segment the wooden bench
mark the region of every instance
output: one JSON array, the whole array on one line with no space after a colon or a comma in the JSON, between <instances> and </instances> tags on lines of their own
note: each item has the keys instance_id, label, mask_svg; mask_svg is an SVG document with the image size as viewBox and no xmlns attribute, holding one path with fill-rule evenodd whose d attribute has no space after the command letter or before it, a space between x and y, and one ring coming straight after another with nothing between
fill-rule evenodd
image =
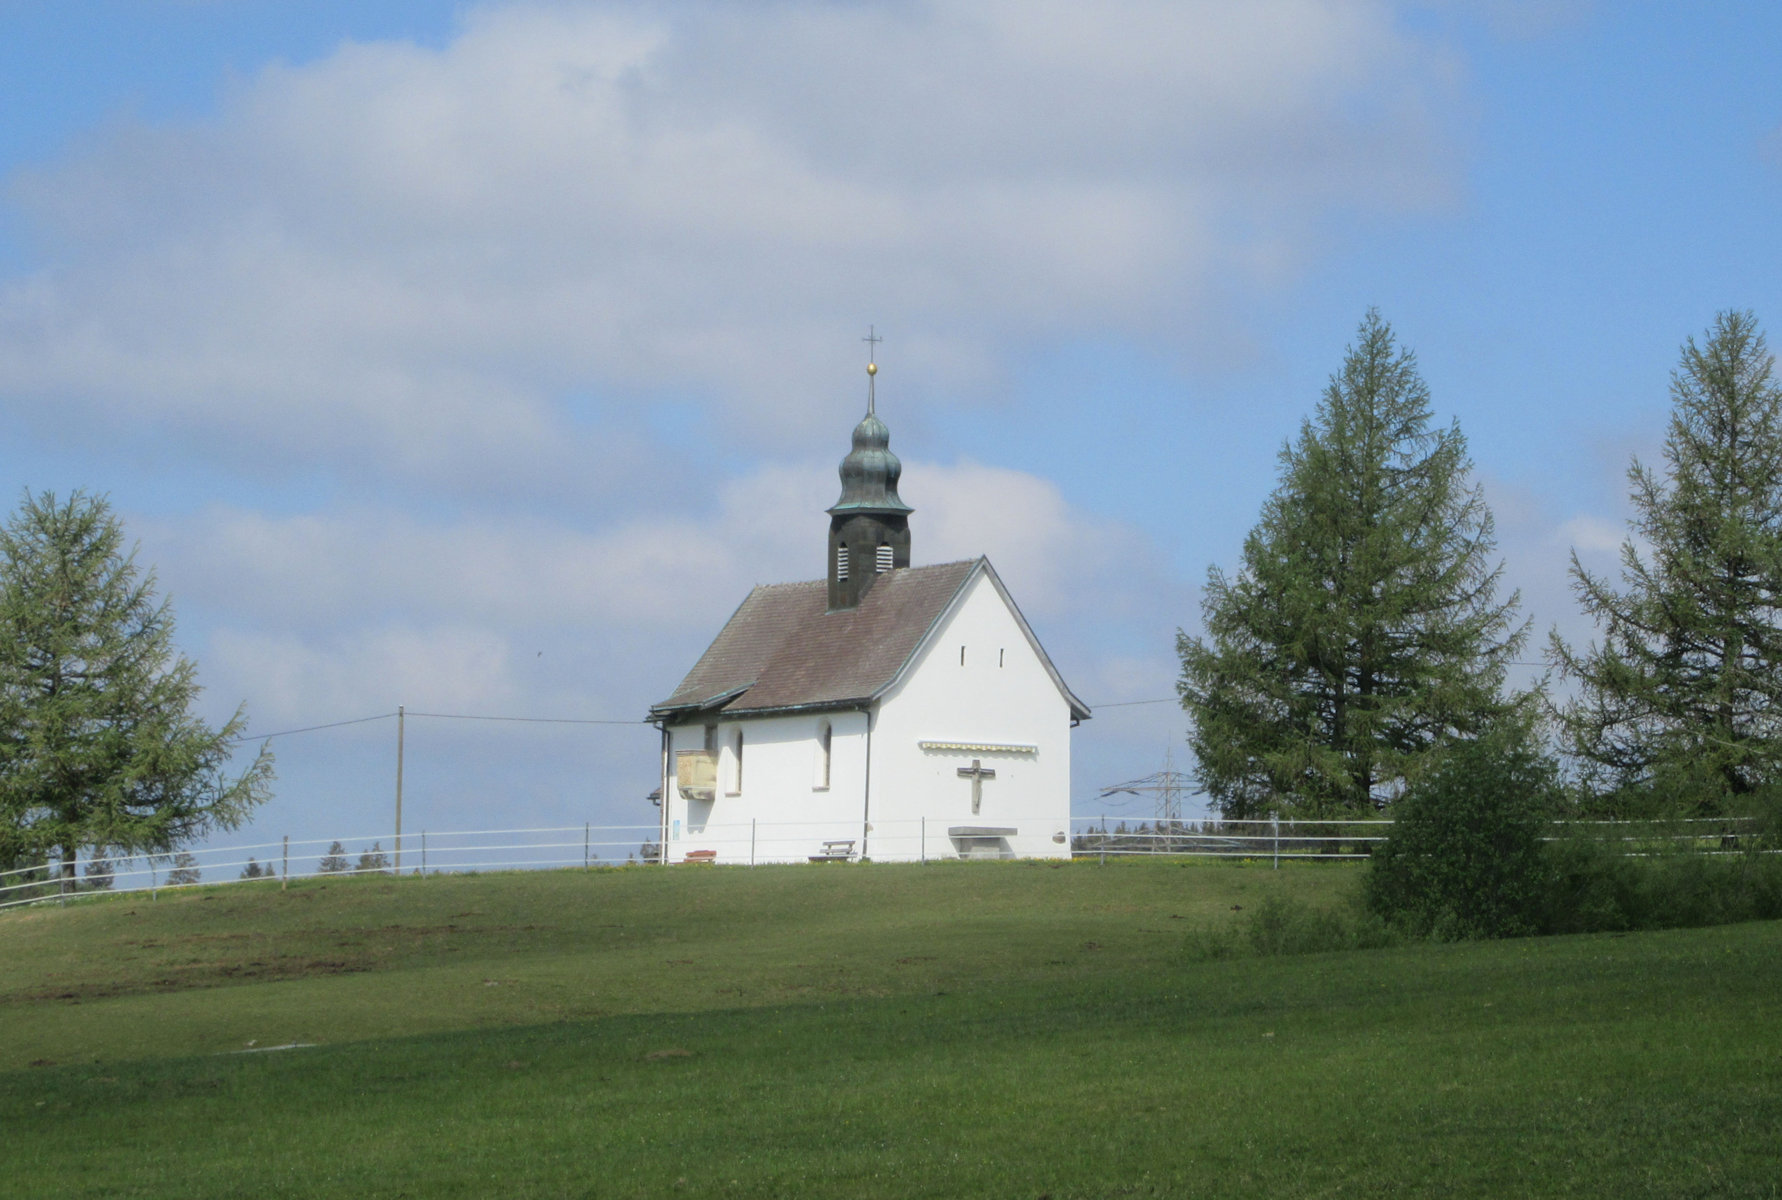
<instances>
[{"instance_id":1,"label":"wooden bench","mask_svg":"<svg viewBox=\"0 0 1782 1200\"><path fill-rule=\"evenodd\" d=\"M715 850L706 849L689 851L684 856L683 862L691 864L700 863L714 863L718 854Z\"/></svg>"},{"instance_id":2,"label":"wooden bench","mask_svg":"<svg viewBox=\"0 0 1782 1200\"><path fill-rule=\"evenodd\" d=\"M850 862L854 855L855 840L837 839L824 841L822 853L808 856L810 862Z\"/></svg>"}]
</instances>

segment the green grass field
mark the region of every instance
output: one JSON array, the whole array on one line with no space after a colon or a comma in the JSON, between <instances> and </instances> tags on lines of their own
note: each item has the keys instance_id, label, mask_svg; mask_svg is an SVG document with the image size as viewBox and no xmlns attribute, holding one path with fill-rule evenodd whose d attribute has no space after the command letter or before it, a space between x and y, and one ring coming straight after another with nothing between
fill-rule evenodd
<instances>
[{"instance_id":1,"label":"green grass field","mask_svg":"<svg viewBox=\"0 0 1782 1200\"><path fill-rule=\"evenodd\" d=\"M1358 883L1354 869L1153 863L646 869L237 886L0 913L0 1193L22 1196L1019 1196L1438 1195L1782 1196L1782 924L1208 961L1187 952L1191 928L1242 917L1270 894L1336 907Z\"/></svg>"}]
</instances>

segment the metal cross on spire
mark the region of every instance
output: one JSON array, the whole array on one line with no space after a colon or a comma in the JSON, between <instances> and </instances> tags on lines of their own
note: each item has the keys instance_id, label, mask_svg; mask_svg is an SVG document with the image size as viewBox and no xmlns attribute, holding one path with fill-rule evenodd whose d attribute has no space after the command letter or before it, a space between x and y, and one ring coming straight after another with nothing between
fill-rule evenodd
<instances>
[{"instance_id":1,"label":"metal cross on spire","mask_svg":"<svg viewBox=\"0 0 1782 1200\"><path fill-rule=\"evenodd\" d=\"M876 345L883 341L882 337L877 336L873 326L869 324L869 334L861 340L869 344L869 363L867 369L869 380L868 415L875 415L875 401L874 386L876 378Z\"/></svg>"}]
</instances>

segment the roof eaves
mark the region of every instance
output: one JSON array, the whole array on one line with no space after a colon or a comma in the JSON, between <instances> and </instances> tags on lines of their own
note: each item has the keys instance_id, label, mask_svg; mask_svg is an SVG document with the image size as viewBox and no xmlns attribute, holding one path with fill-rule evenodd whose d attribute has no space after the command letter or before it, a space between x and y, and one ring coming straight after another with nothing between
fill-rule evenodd
<instances>
[{"instance_id":1,"label":"roof eaves","mask_svg":"<svg viewBox=\"0 0 1782 1200\"><path fill-rule=\"evenodd\" d=\"M971 569L967 571L945 604L938 609L904 661L885 683L875 690L870 699L878 700L897 688L905 678L915 662L919 660L947 618L961 601L969 585L980 569L988 568L988 559L982 556L970 562Z\"/></svg>"},{"instance_id":2,"label":"roof eaves","mask_svg":"<svg viewBox=\"0 0 1782 1200\"><path fill-rule=\"evenodd\" d=\"M677 715L720 708L746 692L754 686L754 681L701 700L683 702L679 704L662 703L651 706L649 711L652 718L657 718L668 715Z\"/></svg>"},{"instance_id":3,"label":"roof eaves","mask_svg":"<svg viewBox=\"0 0 1782 1200\"><path fill-rule=\"evenodd\" d=\"M865 708L873 702L874 697L856 697L844 699L825 700L758 708L724 709L726 715L738 717L749 717L787 715L804 712L827 711L850 711Z\"/></svg>"},{"instance_id":4,"label":"roof eaves","mask_svg":"<svg viewBox=\"0 0 1782 1200\"><path fill-rule=\"evenodd\" d=\"M986 556L981 556L972 562L972 569L964 576L954 594L937 613L909 656L889 681L874 693L873 700L881 698L897 687L907 674L912 664L920 658L940 627L961 601L968 587L980 571L987 576L1012 614L1026 639L1064 699L1074 720L1080 721L1091 718L1091 709L1071 691Z\"/></svg>"},{"instance_id":5,"label":"roof eaves","mask_svg":"<svg viewBox=\"0 0 1782 1200\"><path fill-rule=\"evenodd\" d=\"M980 560L990 580L1014 616L1020 628L1069 707L1072 717L1078 721L1089 719L1092 711L1069 688L1032 630L1024 615L1009 593L991 564L986 557Z\"/></svg>"}]
</instances>

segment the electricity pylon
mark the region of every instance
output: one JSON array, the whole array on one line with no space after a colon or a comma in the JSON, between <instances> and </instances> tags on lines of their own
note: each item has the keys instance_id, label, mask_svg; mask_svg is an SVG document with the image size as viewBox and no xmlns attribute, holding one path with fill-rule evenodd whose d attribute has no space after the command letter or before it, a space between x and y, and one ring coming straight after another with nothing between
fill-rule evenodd
<instances>
[{"instance_id":1,"label":"electricity pylon","mask_svg":"<svg viewBox=\"0 0 1782 1200\"><path fill-rule=\"evenodd\" d=\"M1099 795L1103 798L1123 794L1137 796L1152 795L1155 799L1155 818L1160 828L1178 825L1182 820L1182 794L1192 788L1192 776L1173 767L1173 750L1166 750L1165 764L1162 770L1141 778L1103 788Z\"/></svg>"}]
</instances>

